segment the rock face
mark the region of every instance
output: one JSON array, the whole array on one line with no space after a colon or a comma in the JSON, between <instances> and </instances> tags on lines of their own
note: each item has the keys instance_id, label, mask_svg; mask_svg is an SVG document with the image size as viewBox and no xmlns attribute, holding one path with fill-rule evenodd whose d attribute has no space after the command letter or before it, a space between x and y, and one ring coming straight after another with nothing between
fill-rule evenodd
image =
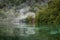
<instances>
[{"instance_id":1,"label":"rock face","mask_svg":"<svg viewBox=\"0 0 60 40\"><path fill-rule=\"evenodd\" d=\"M12 15L10 15L13 20L10 22L16 22L14 23L19 24L20 18L21 20L27 18L29 16L35 17L35 13L33 13L37 11L36 10L40 9L38 7L34 7L34 5L37 6L35 5L40 5L44 3L46 3L50 0L25 0L25 1L20 4L20 5L15 7L15 9L13 6L14 11L16 11L20 12L16 14L18 14L18 17L14 18L12 18ZM5 10L8 8L12 7L11 5L8 5L6 9ZM15 14L16 12L13 13ZM24 0L20 0L22 1ZM9 14L11 14L10 12ZM8 14L7 16L9 16ZM13 8L11 8L11 9L12 9ZM32 11L32 12L31 13L31 11Z\"/></svg>"},{"instance_id":2,"label":"rock face","mask_svg":"<svg viewBox=\"0 0 60 40\"><path fill-rule=\"evenodd\" d=\"M22 17L22 19L27 17L27 16L24 16L26 14L27 15L30 16L31 14L29 12L31 12L32 11L33 12L34 10L38 10L38 8L35 7L33 7L34 5L39 5L44 3L47 3L49 0L20 0L20 1L23 1L22 3L20 3L20 5L16 6L17 3L19 2L16 2L16 0L15 1L13 4L10 3L10 4L8 2L12 0L0 0L0 2L7 6L6 7L5 6L3 10L8 11L8 9L12 8L11 9L14 9L14 12L16 10L20 11L20 12L17 19L19 21L18 19L20 19L21 16L24 16L24 17ZM12 16L13 16L13 14L15 14L16 12L15 12L12 14L13 10L10 11L10 13L6 13L10 15L7 15L8 18L10 18L11 17L13 19ZM19 16L20 14L23 14L21 16ZM29 6L30 8L27 7ZM16 4L14 4L16 2ZM14 0L13 0L14 1ZM15 5L15 6L14 6ZM18 13L17 13L18 14ZM27 13L27 14L26 13ZM30 15L29 15L30 14ZM35 15L35 14L34 15Z\"/></svg>"}]
</instances>

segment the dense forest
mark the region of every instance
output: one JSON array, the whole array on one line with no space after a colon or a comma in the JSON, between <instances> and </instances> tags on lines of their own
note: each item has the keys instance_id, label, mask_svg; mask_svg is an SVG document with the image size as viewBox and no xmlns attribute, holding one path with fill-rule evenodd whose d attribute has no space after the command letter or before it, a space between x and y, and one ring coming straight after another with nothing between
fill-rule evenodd
<instances>
[{"instance_id":1,"label":"dense forest","mask_svg":"<svg viewBox=\"0 0 60 40\"><path fill-rule=\"evenodd\" d=\"M60 24L60 5L59 7L60 3L60 0L53 0L48 3L48 7L37 12L36 15L36 21L38 25L42 24L46 25L44 24L48 25L50 24L51 25L56 25Z\"/></svg>"}]
</instances>

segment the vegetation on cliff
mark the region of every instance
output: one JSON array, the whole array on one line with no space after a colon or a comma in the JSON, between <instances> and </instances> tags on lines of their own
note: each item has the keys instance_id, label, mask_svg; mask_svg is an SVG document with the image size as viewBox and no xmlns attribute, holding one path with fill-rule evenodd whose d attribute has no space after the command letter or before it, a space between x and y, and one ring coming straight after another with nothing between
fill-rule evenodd
<instances>
[{"instance_id":1,"label":"vegetation on cliff","mask_svg":"<svg viewBox=\"0 0 60 40\"><path fill-rule=\"evenodd\" d=\"M47 25L49 24L50 25L55 25L60 24L60 0L53 0L48 3L48 7L37 12L36 15L36 24L38 25L42 24L45 25L43 24Z\"/></svg>"}]
</instances>

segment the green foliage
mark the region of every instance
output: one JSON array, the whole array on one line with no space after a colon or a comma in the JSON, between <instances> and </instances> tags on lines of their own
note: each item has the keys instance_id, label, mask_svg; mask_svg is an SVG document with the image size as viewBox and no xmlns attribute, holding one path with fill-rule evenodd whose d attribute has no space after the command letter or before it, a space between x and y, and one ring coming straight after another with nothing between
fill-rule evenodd
<instances>
[{"instance_id":1,"label":"green foliage","mask_svg":"<svg viewBox=\"0 0 60 40\"><path fill-rule=\"evenodd\" d=\"M26 18L26 22L30 24L32 24L32 20L33 20L32 16L30 16Z\"/></svg>"},{"instance_id":2,"label":"green foliage","mask_svg":"<svg viewBox=\"0 0 60 40\"><path fill-rule=\"evenodd\" d=\"M40 10L41 11L37 12L36 17L36 24L41 25L39 24L43 24L47 25L47 24L51 25L55 25L60 24L60 20L59 22L60 18L60 6L59 8L60 4L60 0L53 0L48 3L48 8Z\"/></svg>"},{"instance_id":3,"label":"green foliage","mask_svg":"<svg viewBox=\"0 0 60 40\"><path fill-rule=\"evenodd\" d=\"M3 10L1 8L0 13L0 18L6 18L6 16Z\"/></svg>"}]
</instances>

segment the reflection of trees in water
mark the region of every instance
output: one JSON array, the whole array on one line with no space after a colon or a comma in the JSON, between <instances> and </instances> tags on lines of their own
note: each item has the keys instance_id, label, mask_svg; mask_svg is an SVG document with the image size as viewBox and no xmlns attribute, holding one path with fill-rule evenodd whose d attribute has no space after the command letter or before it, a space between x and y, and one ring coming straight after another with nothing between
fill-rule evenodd
<instances>
[{"instance_id":1,"label":"reflection of trees in water","mask_svg":"<svg viewBox=\"0 0 60 40\"><path fill-rule=\"evenodd\" d=\"M44 30L47 28L42 28L44 29L38 30L38 33L34 35L26 36L15 36L17 35L13 36L5 36L7 35L0 36L0 40L60 40L60 33L52 34L48 33L51 31L54 31L52 29L48 30ZM0 31L1 33L1 28ZM54 28L53 27L53 29L54 29ZM18 28L18 30L19 30L19 29ZM56 28L56 30L57 30L57 29ZM4 31L5 31L5 30L4 29ZM3 32L3 31L2 30L2 32ZM16 31L15 30L15 32L16 32ZM24 33L25 33L25 32L24 31ZM18 32L18 34L19 34L19 33Z\"/></svg>"}]
</instances>

